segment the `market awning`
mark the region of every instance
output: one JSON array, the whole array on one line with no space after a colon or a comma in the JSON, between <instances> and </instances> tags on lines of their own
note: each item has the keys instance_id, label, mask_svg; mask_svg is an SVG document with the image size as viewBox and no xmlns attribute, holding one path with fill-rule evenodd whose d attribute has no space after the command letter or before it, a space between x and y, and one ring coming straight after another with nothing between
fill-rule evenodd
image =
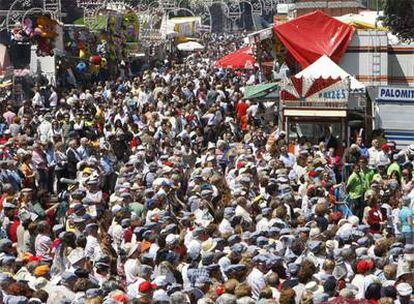
<instances>
[{"instance_id":1,"label":"market awning","mask_svg":"<svg viewBox=\"0 0 414 304\"><path fill-rule=\"evenodd\" d=\"M315 11L279 25L274 26L273 28L277 36L290 53L303 69L310 65L323 55L329 56L334 62L338 63L346 50L352 38L355 31L353 27L337 20L327 15L321 11Z\"/></svg>"},{"instance_id":2,"label":"market awning","mask_svg":"<svg viewBox=\"0 0 414 304\"><path fill-rule=\"evenodd\" d=\"M326 78L328 79L320 78L316 79L303 77L299 78L295 77L290 77L292 78L288 79L280 93L281 99L285 101L295 101L300 100L304 101L310 98L319 92L329 88L341 81L341 78L332 79L334 78Z\"/></svg>"},{"instance_id":3,"label":"market awning","mask_svg":"<svg viewBox=\"0 0 414 304\"><path fill-rule=\"evenodd\" d=\"M328 57L328 56L324 55L315 62L302 71L295 75L296 78L300 78L317 79L321 78L326 79L330 78L335 79L339 78L344 80L345 79L349 79L350 83L350 89L353 91L365 91L365 85L360 82L345 71L335 63Z\"/></svg>"},{"instance_id":4,"label":"market awning","mask_svg":"<svg viewBox=\"0 0 414 304\"><path fill-rule=\"evenodd\" d=\"M265 84L261 84L257 85L247 86L244 89L244 99L278 99L279 97L279 85L276 83L269 83Z\"/></svg>"},{"instance_id":5,"label":"market awning","mask_svg":"<svg viewBox=\"0 0 414 304\"><path fill-rule=\"evenodd\" d=\"M251 52L251 47L249 46L241 49L235 52L229 54L216 61L216 66L223 68L234 69L253 69L254 65L255 63L256 65L256 59L250 54Z\"/></svg>"}]
</instances>

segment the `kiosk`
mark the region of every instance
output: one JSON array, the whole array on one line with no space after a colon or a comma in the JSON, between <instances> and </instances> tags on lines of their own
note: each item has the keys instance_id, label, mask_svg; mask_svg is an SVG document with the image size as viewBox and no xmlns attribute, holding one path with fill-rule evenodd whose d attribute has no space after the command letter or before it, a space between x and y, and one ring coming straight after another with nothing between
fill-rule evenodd
<instances>
[{"instance_id":1,"label":"kiosk","mask_svg":"<svg viewBox=\"0 0 414 304\"><path fill-rule=\"evenodd\" d=\"M299 140L299 138L304 137L313 144L319 144L322 140L326 143L331 142L336 142L335 148L339 148L341 143L349 145L351 131L351 127L349 126L350 114L359 113L362 118L359 128L364 128L363 116L364 118L364 109L365 91L365 86L344 71L326 56L322 56L319 60L301 72L285 81L281 91L281 128L286 131L290 142L294 142Z\"/></svg>"}]
</instances>

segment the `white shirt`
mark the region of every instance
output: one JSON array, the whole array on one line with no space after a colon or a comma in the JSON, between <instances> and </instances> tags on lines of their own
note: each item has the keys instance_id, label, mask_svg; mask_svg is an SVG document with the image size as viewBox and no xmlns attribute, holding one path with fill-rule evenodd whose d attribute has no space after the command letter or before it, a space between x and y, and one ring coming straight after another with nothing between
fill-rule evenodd
<instances>
[{"instance_id":1,"label":"white shirt","mask_svg":"<svg viewBox=\"0 0 414 304\"><path fill-rule=\"evenodd\" d=\"M143 106L149 102L149 95L151 94L149 94L144 91L140 91L138 95L138 104L141 109Z\"/></svg>"},{"instance_id":2,"label":"white shirt","mask_svg":"<svg viewBox=\"0 0 414 304\"><path fill-rule=\"evenodd\" d=\"M24 252L28 252L30 247L30 232L27 230L25 230L22 224L20 224L16 232L17 238L17 242L19 253L23 254Z\"/></svg>"},{"instance_id":3,"label":"white shirt","mask_svg":"<svg viewBox=\"0 0 414 304\"><path fill-rule=\"evenodd\" d=\"M307 171L306 168L301 166L296 163L295 162L294 168L293 168L295 172L297 177L299 178L306 174Z\"/></svg>"},{"instance_id":4,"label":"white shirt","mask_svg":"<svg viewBox=\"0 0 414 304\"><path fill-rule=\"evenodd\" d=\"M48 290L49 295L47 303L50 304L58 303L62 303L66 300L67 301L73 301L75 298L76 294L70 290L70 289L65 286L59 285L55 286L51 286Z\"/></svg>"},{"instance_id":5,"label":"white shirt","mask_svg":"<svg viewBox=\"0 0 414 304\"><path fill-rule=\"evenodd\" d=\"M251 85L255 83L255 80L256 78L254 74L252 74L249 78L246 83L247 85Z\"/></svg>"},{"instance_id":6,"label":"white shirt","mask_svg":"<svg viewBox=\"0 0 414 304\"><path fill-rule=\"evenodd\" d=\"M37 107L42 107L43 105L43 99L40 93L38 92L36 92L32 100L32 106L34 107L39 106Z\"/></svg>"},{"instance_id":7,"label":"white shirt","mask_svg":"<svg viewBox=\"0 0 414 304\"><path fill-rule=\"evenodd\" d=\"M214 219L207 209L201 210L202 209L197 209L194 213L195 218L195 222L200 225L204 227L207 227Z\"/></svg>"},{"instance_id":8,"label":"white shirt","mask_svg":"<svg viewBox=\"0 0 414 304\"><path fill-rule=\"evenodd\" d=\"M57 105L58 100L58 96L56 92L52 92L52 93L49 98L49 103L51 107L56 107Z\"/></svg>"},{"instance_id":9,"label":"white shirt","mask_svg":"<svg viewBox=\"0 0 414 304\"><path fill-rule=\"evenodd\" d=\"M219 225L218 229L221 234L229 233L232 234L234 233L234 229L232 227L230 223L227 219L223 219L221 223Z\"/></svg>"},{"instance_id":10,"label":"white shirt","mask_svg":"<svg viewBox=\"0 0 414 304\"><path fill-rule=\"evenodd\" d=\"M141 278L137 278L136 281L131 284L128 285L127 290L127 294L130 299L137 298L139 298L139 289L138 289L140 284L145 281L145 280Z\"/></svg>"},{"instance_id":11,"label":"white shirt","mask_svg":"<svg viewBox=\"0 0 414 304\"><path fill-rule=\"evenodd\" d=\"M253 117L253 118L257 118L258 107L260 107L257 104L253 104L255 105L252 105L248 108L246 112L247 112L247 115Z\"/></svg>"},{"instance_id":12,"label":"white shirt","mask_svg":"<svg viewBox=\"0 0 414 304\"><path fill-rule=\"evenodd\" d=\"M379 154L379 162L387 166L388 165L391 163L390 159L388 154L383 151L380 151Z\"/></svg>"},{"instance_id":13,"label":"white shirt","mask_svg":"<svg viewBox=\"0 0 414 304\"><path fill-rule=\"evenodd\" d=\"M85 256L90 258L91 262L97 260L101 255L102 257L103 253L99 243L96 237L92 236L93 235L88 235L87 238L87 242L85 248Z\"/></svg>"},{"instance_id":14,"label":"white shirt","mask_svg":"<svg viewBox=\"0 0 414 304\"><path fill-rule=\"evenodd\" d=\"M248 212L242 207L238 205L235 210L235 214L236 216L240 216L244 218L242 219L248 220L246 221L252 222L252 220Z\"/></svg>"},{"instance_id":15,"label":"white shirt","mask_svg":"<svg viewBox=\"0 0 414 304\"><path fill-rule=\"evenodd\" d=\"M122 243L123 237L123 229L121 225L115 221L114 220L111 226L110 226L108 230L108 234L112 237L113 241L113 243L112 244L115 250L118 250L118 246Z\"/></svg>"},{"instance_id":16,"label":"white shirt","mask_svg":"<svg viewBox=\"0 0 414 304\"><path fill-rule=\"evenodd\" d=\"M379 154L382 151L375 148L376 147L372 147L368 149L369 159L368 165L371 167L377 167L380 161Z\"/></svg>"},{"instance_id":17,"label":"white shirt","mask_svg":"<svg viewBox=\"0 0 414 304\"><path fill-rule=\"evenodd\" d=\"M124 270L126 278L127 283L131 283L136 281L137 280L137 276L139 272L139 264L137 260L135 259L129 259L125 262L124 266Z\"/></svg>"},{"instance_id":18,"label":"white shirt","mask_svg":"<svg viewBox=\"0 0 414 304\"><path fill-rule=\"evenodd\" d=\"M247 284L252 288L252 294L253 299L258 300L261 291L266 285L265 277L263 273L259 270L257 268L253 268L251 272L248 276L246 280Z\"/></svg>"},{"instance_id":19,"label":"white shirt","mask_svg":"<svg viewBox=\"0 0 414 304\"><path fill-rule=\"evenodd\" d=\"M367 288L370 284L374 282L373 276L371 275L365 276L361 274L357 274L352 281L351 284L357 287L358 287L358 292L356 298L356 299L360 300L365 298L365 292Z\"/></svg>"},{"instance_id":20,"label":"white shirt","mask_svg":"<svg viewBox=\"0 0 414 304\"><path fill-rule=\"evenodd\" d=\"M44 256L46 257L50 255L52 241L50 237L42 234L38 234L35 240L35 248L36 256Z\"/></svg>"},{"instance_id":21,"label":"white shirt","mask_svg":"<svg viewBox=\"0 0 414 304\"><path fill-rule=\"evenodd\" d=\"M269 220L266 218L262 218L258 223L257 221L256 227L256 231L260 232L262 231L266 231L270 228L269 225L270 227Z\"/></svg>"},{"instance_id":22,"label":"white shirt","mask_svg":"<svg viewBox=\"0 0 414 304\"><path fill-rule=\"evenodd\" d=\"M43 142L48 140L50 131L52 130L52 125L49 121L45 120L39 125L38 129L38 133L40 137L40 140L43 141Z\"/></svg>"},{"instance_id":23,"label":"white shirt","mask_svg":"<svg viewBox=\"0 0 414 304\"><path fill-rule=\"evenodd\" d=\"M285 166L286 167L293 168L296 162L296 157L289 153L286 155L280 155L279 160L283 162Z\"/></svg>"},{"instance_id":24,"label":"white shirt","mask_svg":"<svg viewBox=\"0 0 414 304\"><path fill-rule=\"evenodd\" d=\"M296 303L299 304L303 294L305 290L305 288L304 284L300 283L299 284L295 286L292 288L295 292L296 295L295 298Z\"/></svg>"}]
</instances>

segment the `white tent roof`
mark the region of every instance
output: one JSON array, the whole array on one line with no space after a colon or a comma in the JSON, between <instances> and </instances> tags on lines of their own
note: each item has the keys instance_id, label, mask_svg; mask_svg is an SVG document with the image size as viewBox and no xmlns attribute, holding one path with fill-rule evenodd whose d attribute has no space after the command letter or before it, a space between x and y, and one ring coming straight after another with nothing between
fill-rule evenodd
<instances>
[{"instance_id":1,"label":"white tent roof","mask_svg":"<svg viewBox=\"0 0 414 304\"><path fill-rule=\"evenodd\" d=\"M383 11L379 11L378 15L376 11L362 11L358 14L346 14L341 16L333 17L340 21L345 23L358 22L364 22L373 25L375 25L377 21L380 17L383 17ZM381 21L377 22L379 23L378 25L382 26L382 22Z\"/></svg>"},{"instance_id":2,"label":"white tent roof","mask_svg":"<svg viewBox=\"0 0 414 304\"><path fill-rule=\"evenodd\" d=\"M177 47L178 50L185 51L192 51L204 49L204 46L197 42L192 41L188 41L188 42L178 44Z\"/></svg>"},{"instance_id":3,"label":"white tent roof","mask_svg":"<svg viewBox=\"0 0 414 304\"><path fill-rule=\"evenodd\" d=\"M336 78L346 79L348 76L350 79L350 84L351 90L361 90L365 89L365 85L360 82L341 68L327 56L325 54L321 57L311 65L294 76L297 78L314 78L312 79L322 78L326 79L330 77L335 79Z\"/></svg>"}]
</instances>

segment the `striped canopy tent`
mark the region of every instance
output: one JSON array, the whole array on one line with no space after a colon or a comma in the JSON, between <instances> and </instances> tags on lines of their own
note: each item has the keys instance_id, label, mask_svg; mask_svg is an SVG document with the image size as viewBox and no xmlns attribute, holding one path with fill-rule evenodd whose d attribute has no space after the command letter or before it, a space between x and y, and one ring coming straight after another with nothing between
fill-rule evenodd
<instances>
[{"instance_id":1,"label":"striped canopy tent","mask_svg":"<svg viewBox=\"0 0 414 304\"><path fill-rule=\"evenodd\" d=\"M331 78L335 79L339 78L343 80L347 79L349 82L350 90L353 92L365 92L365 85L352 76L344 70L334 62L327 56L323 54L319 59L302 71L295 75L296 78L301 78L301 77L314 79L323 78Z\"/></svg>"},{"instance_id":2,"label":"striped canopy tent","mask_svg":"<svg viewBox=\"0 0 414 304\"><path fill-rule=\"evenodd\" d=\"M321 77L316 79L301 77L300 78L294 77L290 77L284 87L280 93L281 100L287 101L291 101L304 100L307 98L311 97L321 91L333 86L342 80L339 78L330 78L332 77L324 78Z\"/></svg>"}]
</instances>

